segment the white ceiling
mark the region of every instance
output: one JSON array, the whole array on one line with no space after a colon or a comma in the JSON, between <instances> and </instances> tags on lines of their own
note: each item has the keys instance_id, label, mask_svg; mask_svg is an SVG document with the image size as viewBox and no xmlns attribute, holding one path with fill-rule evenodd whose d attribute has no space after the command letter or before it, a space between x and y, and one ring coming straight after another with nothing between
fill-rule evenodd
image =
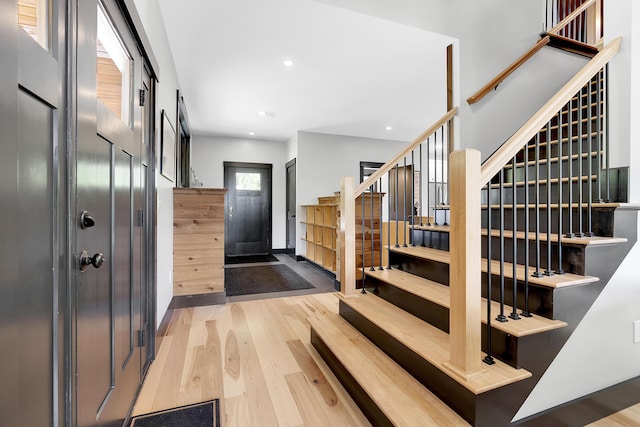
<instances>
[{"instance_id":1,"label":"white ceiling","mask_svg":"<svg viewBox=\"0 0 640 427\"><path fill-rule=\"evenodd\" d=\"M452 42L450 38L311 0L159 0L180 85L186 104L193 133L247 138L252 131L255 139L287 140L298 131L304 131L396 140L411 140L445 112L446 92L445 47ZM289 68L282 65L285 59L294 60L294 66Z\"/></svg>"}]
</instances>

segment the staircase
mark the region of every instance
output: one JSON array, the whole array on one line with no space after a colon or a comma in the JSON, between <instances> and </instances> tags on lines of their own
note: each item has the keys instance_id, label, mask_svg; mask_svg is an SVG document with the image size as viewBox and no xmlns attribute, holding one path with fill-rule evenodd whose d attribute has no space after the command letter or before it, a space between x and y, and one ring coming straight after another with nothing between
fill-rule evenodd
<instances>
[{"instance_id":1,"label":"staircase","mask_svg":"<svg viewBox=\"0 0 640 427\"><path fill-rule=\"evenodd\" d=\"M476 171L483 185L467 175L470 163L463 164L460 177L453 164L450 170L452 199L449 203L434 197L435 187L445 182L429 182L431 157L444 156L433 145L446 146L453 113L447 114L368 180L353 191L345 180L341 194L342 287L339 296L339 316L310 317L311 342L374 425L423 426L444 425L507 426L635 242L636 218L620 203L611 202L606 131L606 63L617 51L619 40L601 51L562 91ZM418 187L395 188L396 200L387 199L389 219L411 222L410 243L381 242L370 262L363 266L358 283L349 272L355 240L353 200L368 189L382 188L382 174L408 166L417 173ZM390 218L391 205L410 196L417 209L405 218ZM383 263L382 251L389 253L387 265ZM378 232L370 227L360 235ZM452 216L438 214L450 210ZM375 209L386 209L382 202ZM475 265L478 271L466 272Z\"/></svg>"}]
</instances>

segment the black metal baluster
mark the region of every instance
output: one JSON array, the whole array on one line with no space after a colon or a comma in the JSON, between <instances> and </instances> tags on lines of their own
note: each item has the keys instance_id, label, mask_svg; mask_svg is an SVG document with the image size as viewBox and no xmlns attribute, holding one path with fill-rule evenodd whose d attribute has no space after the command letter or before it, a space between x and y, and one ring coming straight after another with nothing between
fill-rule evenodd
<instances>
[{"instance_id":1,"label":"black metal baluster","mask_svg":"<svg viewBox=\"0 0 640 427\"><path fill-rule=\"evenodd\" d=\"M536 133L535 152L535 225L536 230L535 232L536 236L535 240L536 244L536 264L535 271L533 274L534 277L543 277L540 269L541 263L540 234L540 172L539 168L540 158L540 132Z\"/></svg>"},{"instance_id":2,"label":"black metal baluster","mask_svg":"<svg viewBox=\"0 0 640 427\"><path fill-rule=\"evenodd\" d=\"M578 99L578 166L578 204L577 208L578 222L578 231L576 234L577 237L584 237L583 214L583 147L583 102L582 100L584 88L580 89L580 95Z\"/></svg>"},{"instance_id":3,"label":"black metal baluster","mask_svg":"<svg viewBox=\"0 0 640 427\"><path fill-rule=\"evenodd\" d=\"M388 181L387 185L388 189L387 196L388 202L387 207L388 205L387 240L387 251L388 257L387 269L390 270L392 269L390 263L391 265L391 210L392 204L390 191L391 189L391 170L389 170L388 175Z\"/></svg>"},{"instance_id":4,"label":"black metal baluster","mask_svg":"<svg viewBox=\"0 0 640 427\"><path fill-rule=\"evenodd\" d=\"M427 190L426 194L427 204L427 210L426 214L427 218L427 226L432 226L430 215L430 190L431 184L430 180L431 170L431 166L430 143L430 137L428 137L427 140ZM435 211L434 216L435 218Z\"/></svg>"},{"instance_id":5,"label":"black metal baluster","mask_svg":"<svg viewBox=\"0 0 640 427\"><path fill-rule=\"evenodd\" d=\"M518 240L517 231L517 186L516 171L517 161L515 155L512 160L512 234L512 250L513 254L512 263L512 296L513 300L512 311L509 316L512 320L519 320L520 318L517 312L517 289L518 285L517 272L517 246ZM526 243L527 236L525 236L525 241Z\"/></svg>"},{"instance_id":6,"label":"black metal baluster","mask_svg":"<svg viewBox=\"0 0 640 427\"><path fill-rule=\"evenodd\" d=\"M546 233L547 241L546 239L547 259L547 268L545 271L545 275L549 276L553 276L552 263L551 236L552 218L552 209L551 178L551 133L551 122L548 122L546 126L546 143L547 141L546 150L546 206L547 226ZM557 163L561 163L560 159Z\"/></svg>"},{"instance_id":7,"label":"black metal baluster","mask_svg":"<svg viewBox=\"0 0 640 427\"><path fill-rule=\"evenodd\" d=\"M557 137L558 143L558 154L557 152L558 160L558 228L557 235L558 267L556 271L557 274L565 274L563 267L562 241L563 233L563 159L563 155L562 110L562 108L558 114L558 133ZM550 240L548 243L548 251L551 252L552 246ZM569 174L568 179L569 186L571 184L571 177ZM571 210L571 204L569 201L569 210ZM568 144L572 144L570 140Z\"/></svg>"},{"instance_id":8,"label":"black metal baluster","mask_svg":"<svg viewBox=\"0 0 640 427\"><path fill-rule=\"evenodd\" d=\"M530 219L529 176L529 145L527 144L524 151L524 200L524 232L525 236L524 240L525 244L524 253L525 262L524 271L525 271L524 278L524 310L521 311L521 316L526 317L532 317L529 310L529 270L530 244L529 237L530 225L529 223ZM517 306L514 302L514 308Z\"/></svg>"},{"instance_id":9,"label":"black metal baluster","mask_svg":"<svg viewBox=\"0 0 640 427\"><path fill-rule=\"evenodd\" d=\"M447 212L449 212L448 208L449 208L447 200L448 197L448 190L447 193L447 197L445 197L445 185L448 185L445 181L445 173L444 169L445 165L445 141L444 137L445 135L444 128L444 124L441 128L441 197L443 205L447 205L447 209L443 209L443 222L445 226L449 225L447 219Z\"/></svg>"},{"instance_id":10,"label":"black metal baluster","mask_svg":"<svg viewBox=\"0 0 640 427\"><path fill-rule=\"evenodd\" d=\"M371 212L370 225L369 230L370 228L371 246L371 264L370 271L375 271L375 231L374 216L375 218L374 211L374 188L373 183L370 187L370 194L371 204L370 202L371 207L370 212Z\"/></svg>"},{"instance_id":11,"label":"black metal baluster","mask_svg":"<svg viewBox=\"0 0 640 427\"><path fill-rule=\"evenodd\" d=\"M487 290L486 294L487 304L487 321L486 325L487 347L487 354L483 360L486 364L491 365L496 364L492 356L492 345L491 326L492 316L491 312L492 298L492 273L491 269L492 251L491 245L492 233L491 207L490 198L491 200L490 193L491 186L489 181L488 187L487 220Z\"/></svg>"},{"instance_id":12,"label":"black metal baluster","mask_svg":"<svg viewBox=\"0 0 640 427\"><path fill-rule=\"evenodd\" d=\"M415 235L414 237L415 229L415 217L416 213L415 204L415 166L414 149L411 152L411 231L410 236L411 246L415 246Z\"/></svg>"},{"instance_id":13,"label":"black metal baluster","mask_svg":"<svg viewBox=\"0 0 640 427\"><path fill-rule=\"evenodd\" d=\"M573 99L571 99L568 104L567 121L568 144L567 163L568 191L568 230L564 237L571 238L575 237L573 230L573 188L574 184L573 167L573 163L572 159L573 155ZM580 179L577 181L578 185L582 185Z\"/></svg>"},{"instance_id":14,"label":"black metal baluster","mask_svg":"<svg viewBox=\"0 0 640 427\"><path fill-rule=\"evenodd\" d=\"M609 85L608 68L608 64L606 64L604 70L604 86L605 94L604 98L605 102L605 123L604 121L605 133L604 137L605 141L605 169L606 191L606 202L611 202L610 187L610 171L609 140Z\"/></svg>"},{"instance_id":15,"label":"black metal baluster","mask_svg":"<svg viewBox=\"0 0 640 427\"><path fill-rule=\"evenodd\" d=\"M496 319L498 321L503 323L508 321L508 320L504 313L505 287L504 256L505 258L504 225L505 218L504 207L504 168L499 173L499 203L500 225L499 241L500 251L499 263L500 267L500 312ZM514 210L516 207L512 205Z\"/></svg>"},{"instance_id":16,"label":"black metal baluster","mask_svg":"<svg viewBox=\"0 0 640 427\"><path fill-rule=\"evenodd\" d=\"M420 222L420 226L424 225L422 212L423 206L423 197L422 193L423 187L422 189L423 183L423 159L422 148L423 144L420 144L419 147L419 191L418 214Z\"/></svg>"},{"instance_id":17,"label":"black metal baluster","mask_svg":"<svg viewBox=\"0 0 640 427\"><path fill-rule=\"evenodd\" d=\"M379 224L379 230L380 250L379 259L380 263L379 266L379 270L384 270L383 263L383 252L384 252L382 235L383 237L383 203L382 178L380 178L378 186L379 208L380 212L379 219L380 217ZM377 289L377 283L376 285L376 291Z\"/></svg>"},{"instance_id":18,"label":"black metal baluster","mask_svg":"<svg viewBox=\"0 0 640 427\"><path fill-rule=\"evenodd\" d=\"M592 89L592 78L588 83L588 114L587 131L588 135L587 144L587 185L587 198L588 196L587 205L587 230L586 236L591 237L594 235L592 231L592 215L593 193L592 177L593 173L593 149L592 142L593 134Z\"/></svg>"},{"instance_id":19,"label":"black metal baluster","mask_svg":"<svg viewBox=\"0 0 640 427\"><path fill-rule=\"evenodd\" d=\"M406 228L407 222L406 208L407 198L407 159L405 154L403 161L404 162L403 173L404 177L403 182L404 186L403 191L403 237L403 247L408 247L407 242L407 226Z\"/></svg>"},{"instance_id":20,"label":"black metal baluster","mask_svg":"<svg viewBox=\"0 0 640 427\"><path fill-rule=\"evenodd\" d=\"M364 294L366 293L365 288L365 254L366 250L365 237L365 199L364 193L360 195L361 199L361 230L362 236L361 238L362 242L361 246L362 256L362 263L361 270L362 278L361 276L362 285L362 289L361 293Z\"/></svg>"},{"instance_id":21,"label":"black metal baluster","mask_svg":"<svg viewBox=\"0 0 640 427\"><path fill-rule=\"evenodd\" d=\"M596 111L596 138L597 148L596 159L597 171L596 182L597 194L596 203L603 203L602 194L601 182L602 160L602 105L602 70L597 74Z\"/></svg>"},{"instance_id":22,"label":"black metal baluster","mask_svg":"<svg viewBox=\"0 0 640 427\"><path fill-rule=\"evenodd\" d=\"M398 163L395 166L395 226L396 230L395 243L395 247L398 248L399 246L399 231L398 210L399 188L399 174Z\"/></svg>"}]
</instances>

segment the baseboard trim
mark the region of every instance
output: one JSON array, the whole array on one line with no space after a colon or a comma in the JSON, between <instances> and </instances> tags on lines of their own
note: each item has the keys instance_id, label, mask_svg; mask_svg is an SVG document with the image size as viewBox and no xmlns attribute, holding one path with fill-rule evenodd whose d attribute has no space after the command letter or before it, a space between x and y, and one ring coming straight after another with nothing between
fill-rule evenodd
<instances>
[{"instance_id":1,"label":"baseboard trim","mask_svg":"<svg viewBox=\"0 0 640 427\"><path fill-rule=\"evenodd\" d=\"M226 292L218 292L216 293L202 294L178 296L174 296L168 308L173 309L213 305L226 304Z\"/></svg>"},{"instance_id":2,"label":"baseboard trim","mask_svg":"<svg viewBox=\"0 0 640 427\"><path fill-rule=\"evenodd\" d=\"M161 343L167 332L173 316L174 309L169 306L164 315L156 331L155 344L155 350L156 356L161 344Z\"/></svg>"},{"instance_id":3,"label":"baseboard trim","mask_svg":"<svg viewBox=\"0 0 640 427\"><path fill-rule=\"evenodd\" d=\"M639 376L582 397L510 424L514 426L537 427L557 426L562 427L578 427L586 425L616 413L636 404L640 403L640 376Z\"/></svg>"},{"instance_id":4,"label":"baseboard trim","mask_svg":"<svg viewBox=\"0 0 640 427\"><path fill-rule=\"evenodd\" d=\"M272 254L290 254L294 253L295 249L272 249Z\"/></svg>"}]
</instances>

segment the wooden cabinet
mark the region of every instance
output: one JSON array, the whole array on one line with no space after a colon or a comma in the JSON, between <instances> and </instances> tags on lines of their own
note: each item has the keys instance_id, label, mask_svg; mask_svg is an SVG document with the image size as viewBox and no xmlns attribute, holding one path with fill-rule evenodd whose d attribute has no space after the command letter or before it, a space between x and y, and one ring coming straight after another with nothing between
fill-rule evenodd
<instances>
[{"instance_id":1,"label":"wooden cabinet","mask_svg":"<svg viewBox=\"0 0 640 427\"><path fill-rule=\"evenodd\" d=\"M174 266L173 283L174 297L213 294L224 297L224 226L225 198L226 190L222 189L190 188L174 188L174 203L173 260Z\"/></svg>"}]
</instances>

